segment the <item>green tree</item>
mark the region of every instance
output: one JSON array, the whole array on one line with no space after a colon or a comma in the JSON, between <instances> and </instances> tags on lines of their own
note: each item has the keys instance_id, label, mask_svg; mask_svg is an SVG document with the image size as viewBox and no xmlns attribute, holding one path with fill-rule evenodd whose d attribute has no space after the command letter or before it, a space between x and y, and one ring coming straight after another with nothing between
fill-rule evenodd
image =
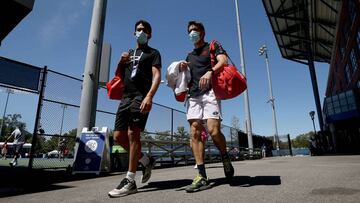
<instances>
[{"instance_id":1,"label":"green tree","mask_svg":"<svg viewBox=\"0 0 360 203\"><path fill-rule=\"evenodd\" d=\"M303 134L298 135L297 137L291 140L292 146L294 148L299 148L303 147L307 148L309 145L309 141L311 136L314 136L314 132L310 131L312 132L310 132Z\"/></svg>"},{"instance_id":2,"label":"green tree","mask_svg":"<svg viewBox=\"0 0 360 203\"><path fill-rule=\"evenodd\" d=\"M76 139L77 129L75 129L77 128L73 129L63 135L63 136L67 136L65 138L66 141L65 142L66 149L68 149L70 153L74 154L74 148L76 143Z\"/></svg>"},{"instance_id":3,"label":"green tree","mask_svg":"<svg viewBox=\"0 0 360 203\"><path fill-rule=\"evenodd\" d=\"M177 141L189 141L190 137L189 133L186 131L184 126L180 126L177 128L177 132L175 133L174 140Z\"/></svg>"},{"instance_id":4,"label":"green tree","mask_svg":"<svg viewBox=\"0 0 360 203\"><path fill-rule=\"evenodd\" d=\"M0 136L0 141L3 141L8 138L11 134L13 130L17 127L19 128L21 132L25 135L25 142L29 143L30 141L31 143L32 134L26 130L26 123L20 121L21 117L22 118L21 114L9 114L5 117L2 129L2 136Z\"/></svg>"}]
</instances>

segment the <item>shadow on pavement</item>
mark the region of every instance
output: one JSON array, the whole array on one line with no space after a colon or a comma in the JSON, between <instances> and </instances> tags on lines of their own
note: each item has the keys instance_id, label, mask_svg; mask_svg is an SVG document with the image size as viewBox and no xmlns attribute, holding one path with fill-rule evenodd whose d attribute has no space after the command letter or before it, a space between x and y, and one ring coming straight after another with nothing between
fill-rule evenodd
<instances>
[{"instance_id":1,"label":"shadow on pavement","mask_svg":"<svg viewBox=\"0 0 360 203\"><path fill-rule=\"evenodd\" d=\"M12 168L8 167L0 167L0 198L5 197L41 192L55 190L65 189L71 186L58 185L56 184L65 182L95 178L113 175L105 173L99 175L91 174L77 174L73 175L68 171L62 169L54 170L44 170L36 169L30 170L26 167L16 167Z\"/></svg>"},{"instance_id":2,"label":"shadow on pavement","mask_svg":"<svg viewBox=\"0 0 360 203\"><path fill-rule=\"evenodd\" d=\"M185 188L185 186L190 185L192 182L192 180L188 179L181 179L177 180L170 180L164 181L150 182L146 185L142 187L138 188L141 189L141 192L148 192L161 190L176 189L176 191L184 190Z\"/></svg>"},{"instance_id":3,"label":"shadow on pavement","mask_svg":"<svg viewBox=\"0 0 360 203\"><path fill-rule=\"evenodd\" d=\"M225 185L225 184L229 185L233 187L248 187L260 185L281 185L281 180L280 176L257 176L253 177L247 176L234 176L232 180L229 182L225 179L227 178L222 178L210 179L210 183L212 187L212 188L221 185ZM171 180L163 181L151 182L144 186L139 188L142 192L148 192L161 190L176 189L176 191L180 191L185 190L186 186L191 184L193 180L187 179L181 179L179 180Z\"/></svg>"},{"instance_id":4,"label":"shadow on pavement","mask_svg":"<svg viewBox=\"0 0 360 203\"><path fill-rule=\"evenodd\" d=\"M231 186L248 187L260 185L281 185L281 180L280 176L257 176L253 177L247 176L236 176L230 181L229 185ZM228 183L224 177L222 181L226 183L223 184L228 184ZM221 180L217 181L215 182L221 182L219 181Z\"/></svg>"}]
</instances>

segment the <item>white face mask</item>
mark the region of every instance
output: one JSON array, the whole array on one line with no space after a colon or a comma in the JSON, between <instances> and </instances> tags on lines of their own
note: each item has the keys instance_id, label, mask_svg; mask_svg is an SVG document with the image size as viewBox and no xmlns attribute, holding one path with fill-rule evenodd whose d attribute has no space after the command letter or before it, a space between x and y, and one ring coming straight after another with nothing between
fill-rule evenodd
<instances>
[{"instance_id":1,"label":"white face mask","mask_svg":"<svg viewBox=\"0 0 360 203\"><path fill-rule=\"evenodd\" d=\"M148 37L146 33L142 31L138 32L140 31L136 31L135 36L137 40L137 41L139 44L143 44L147 43L148 39Z\"/></svg>"},{"instance_id":2,"label":"white face mask","mask_svg":"<svg viewBox=\"0 0 360 203\"><path fill-rule=\"evenodd\" d=\"M195 32L194 30L189 33L189 38L194 44L198 42L200 39L200 33L196 31Z\"/></svg>"}]
</instances>

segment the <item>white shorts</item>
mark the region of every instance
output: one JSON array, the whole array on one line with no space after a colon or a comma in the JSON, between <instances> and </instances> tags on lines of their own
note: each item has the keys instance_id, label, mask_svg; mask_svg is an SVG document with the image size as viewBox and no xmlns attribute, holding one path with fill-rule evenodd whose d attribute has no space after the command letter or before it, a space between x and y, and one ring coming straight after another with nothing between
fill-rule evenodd
<instances>
[{"instance_id":1,"label":"white shorts","mask_svg":"<svg viewBox=\"0 0 360 203\"><path fill-rule=\"evenodd\" d=\"M221 105L220 100L217 100L215 96L214 92L211 88L211 90L204 94L194 98L189 98L187 102L187 120L197 119L201 120L205 120L210 118L215 119L222 119L221 110Z\"/></svg>"}]
</instances>

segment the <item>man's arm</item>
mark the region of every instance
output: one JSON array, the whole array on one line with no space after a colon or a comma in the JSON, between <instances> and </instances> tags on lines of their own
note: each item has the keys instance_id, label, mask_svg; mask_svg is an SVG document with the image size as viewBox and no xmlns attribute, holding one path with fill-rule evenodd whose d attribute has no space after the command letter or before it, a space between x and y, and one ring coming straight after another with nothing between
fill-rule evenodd
<instances>
[{"instance_id":1,"label":"man's arm","mask_svg":"<svg viewBox=\"0 0 360 203\"><path fill-rule=\"evenodd\" d=\"M6 140L8 140L6 141L11 140L9 139L15 135L15 134L14 130Z\"/></svg>"},{"instance_id":2,"label":"man's arm","mask_svg":"<svg viewBox=\"0 0 360 203\"><path fill-rule=\"evenodd\" d=\"M207 71L200 79L199 83L199 87L200 89L204 89L208 87L211 81L212 76L220 71L223 66L223 65L227 64L227 56L224 54L220 54L216 56L217 62L212 68L212 70Z\"/></svg>"},{"instance_id":3,"label":"man's arm","mask_svg":"<svg viewBox=\"0 0 360 203\"><path fill-rule=\"evenodd\" d=\"M120 75L121 68L125 63L126 62L130 60L130 57L129 52L123 52L121 55L121 56L116 69L115 75Z\"/></svg>"},{"instance_id":4,"label":"man's arm","mask_svg":"<svg viewBox=\"0 0 360 203\"><path fill-rule=\"evenodd\" d=\"M146 113L150 112L152 105L152 100L159 86L161 79L161 67L157 67L153 66L152 69L153 79L151 87L149 91L142 102L141 106L140 107L140 112L142 113Z\"/></svg>"}]
</instances>

